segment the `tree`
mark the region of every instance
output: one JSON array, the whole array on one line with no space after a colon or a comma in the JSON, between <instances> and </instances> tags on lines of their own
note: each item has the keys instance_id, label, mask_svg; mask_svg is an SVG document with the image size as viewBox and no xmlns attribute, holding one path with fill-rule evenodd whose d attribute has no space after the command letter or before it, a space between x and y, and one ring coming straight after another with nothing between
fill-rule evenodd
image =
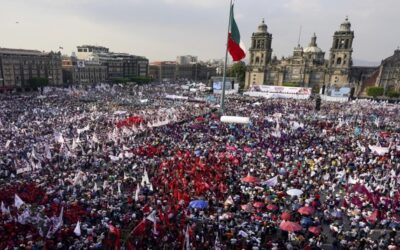
<instances>
[{"instance_id":1,"label":"tree","mask_svg":"<svg viewBox=\"0 0 400 250\"><path fill-rule=\"evenodd\" d=\"M384 93L384 88L382 87L369 87L367 90L367 95L376 98L374 97L382 96Z\"/></svg>"},{"instance_id":2,"label":"tree","mask_svg":"<svg viewBox=\"0 0 400 250\"><path fill-rule=\"evenodd\" d=\"M291 82L285 82L287 83L283 83L282 86L289 87L298 87L301 85L299 83Z\"/></svg>"},{"instance_id":3,"label":"tree","mask_svg":"<svg viewBox=\"0 0 400 250\"><path fill-rule=\"evenodd\" d=\"M389 90L391 91L388 91L387 96L391 98L399 98L400 96L400 92L397 92L393 90Z\"/></svg>"},{"instance_id":4,"label":"tree","mask_svg":"<svg viewBox=\"0 0 400 250\"><path fill-rule=\"evenodd\" d=\"M240 84L240 85L242 89L242 82L244 85L246 70L246 66L244 62L240 61L240 62L235 63L229 70L227 73L228 76L231 77L236 77Z\"/></svg>"},{"instance_id":5,"label":"tree","mask_svg":"<svg viewBox=\"0 0 400 250\"><path fill-rule=\"evenodd\" d=\"M27 82L29 82L29 86L34 89L37 89L48 85L49 84L49 80L45 78L32 78Z\"/></svg>"},{"instance_id":6,"label":"tree","mask_svg":"<svg viewBox=\"0 0 400 250\"><path fill-rule=\"evenodd\" d=\"M138 76L136 77L130 78L131 81L136 83L140 85L145 84L147 84L151 82L153 80L149 77Z\"/></svg>"}]
</instances>

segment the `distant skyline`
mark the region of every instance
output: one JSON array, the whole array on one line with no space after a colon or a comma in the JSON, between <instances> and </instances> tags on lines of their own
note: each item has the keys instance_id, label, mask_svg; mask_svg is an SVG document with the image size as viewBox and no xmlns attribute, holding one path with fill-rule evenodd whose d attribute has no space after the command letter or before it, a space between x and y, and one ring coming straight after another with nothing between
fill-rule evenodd
<instances>
[{"instance_id":1,"label":"distant skyline","mask_svg":"<svg viewBox=\"0 0 400 250\"><path fill-rule=\"evenodd\" d=\"M61 52L70 55L78 45L89 44L109 47L111 51L128 53L145 56L151 61L166 60L175 60L176 56L188 54L198 56L200 60L219 59L224 57L229 9L229 0L81 0L77 1L65 0L0 0L1 7L0 16L0 47L31 49L58 51L60 46L64 48ZM247 48L250 47L251 34L255 32L263 17L268 26L268 30L273 36L272 46L274 53L278 58L291 55L294 48L297 44L300 26L302 26L301 46L307 47L313 33L316 32L318 46L324 50L326 59L329 54L333 34L348 15L355 34L353 57L356 65L361 63L366 65L372 62L379 64L381 60L391 55L400 44L400 34L398 30L400 1L396 0L260 0L236 0L235 9L236 20Z\"/></svg>"}]
</instances>

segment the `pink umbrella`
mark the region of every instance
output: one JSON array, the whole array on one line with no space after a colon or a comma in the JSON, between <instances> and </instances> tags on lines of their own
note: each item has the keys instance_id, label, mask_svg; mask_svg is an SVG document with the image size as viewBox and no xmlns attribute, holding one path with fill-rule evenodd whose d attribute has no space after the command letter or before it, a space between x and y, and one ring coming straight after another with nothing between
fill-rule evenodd
<instances>
[{"instance_id":1,"label":"pink umbrella","mask_svg":"<svg viewBox=\"0 0 400 250\"><path fill-rule=\"evenodd\" d=\"M282 221L280 225L280 229L284 231L293 232L302 230L301 224L300 226L298 223L287 221Z\"/></svg>"},{"instance_id":2,"label":"pink umbrella","mask_svg":"<svg viewBox=\"0 0 400 250\"><path fill-rule=\"evenodd\" d=\"M298 209L298 212L303 215L312 215L314 212L314 208L312 207L302 207Z\"/></svg>"},{"instance_id":3,"label":"pink umbrella","mask_svg":"<svg viewBox=\"0 0 400 250\"><path fill-rule=\"evenodd\" d=\"M252 208L251 204L243 204L245 205L241 205L242 210L246 211L247 212L251 212L249 213L253 212L253 208Z\"/></svg>"},{"instance_id":4,"label":"pink umbrella","mask_svg":"<svg viewBox=\"0 0 400 250\"><path fill-rule=\"evenodd\" d=\"M243 182L250 183L255 183L259 182L258 178L257 178L249 175L241 179Z\"/></svg>"},{"instance_id":5,"label":"pink umbrella","mask_svg":"<svg viewBox=\"0 0 400 250\"><path fill-rule=\"evenodd\" d=\"M264 203L260 202L257 202L253 203L253 206L257 208L261 208L264 207Z\"/></svg>"},{"instance_id":6,"label":"pink umbrella","mask_svg":"<svg viewBox=\"0 0 400 250\"><path fill-rule=\"evenodd\" d=\"M287 212L285 212L281 214L281 219L284 220L290 220L291 218L291 214Z\"/></svg>"},{"instance_id":7,"label":"pink umbrella","mask_svg":"<svg viewBox=\"0 0 400 250\"><path fill-rule=\"evenodd\" d=\"M320 235L321 231L321 228L319 227L315 227L316 226L312 227L309 227L308 231L314 234L314 235L318 235L316 236Z\"/></svg>"},{"instance_id":8,"label":"pink umbrella","mask_svg":"<svg viewBox=\"0 0 400 250\"><path fill-rule=\"evenodd\" d=\"M369 222L375 223L378 219L378 212L376 209L371 215L366 218Z\"/></svg>"},{"instance_id":9,"label":"pink umbrella","mask_svg":"<svg viewBox=\"0 0 400 250\"><path fill-rule=\"evenodd\" d=\"M280 208L276 205L274 204L269 204L268 206L267 204L267 209L271 211L276 211Z\"/></svg>"}]
</instances>

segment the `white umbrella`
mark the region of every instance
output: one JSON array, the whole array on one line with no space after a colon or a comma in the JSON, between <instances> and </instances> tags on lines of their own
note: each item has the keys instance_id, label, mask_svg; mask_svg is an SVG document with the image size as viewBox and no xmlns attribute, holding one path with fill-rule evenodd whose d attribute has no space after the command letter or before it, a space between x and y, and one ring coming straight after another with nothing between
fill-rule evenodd
<instances>
[{"instance_id":1,"label":"white umbrella","mask_svg":"<svg viewBox=\"0 0 400 250\"><path fill-rule=\"evenodd\" d=\"M288 194L291 196L299 196L303 194L303 191L299 189L291 189L287 191L287 195Z\"/></svg>"}]
</instances>

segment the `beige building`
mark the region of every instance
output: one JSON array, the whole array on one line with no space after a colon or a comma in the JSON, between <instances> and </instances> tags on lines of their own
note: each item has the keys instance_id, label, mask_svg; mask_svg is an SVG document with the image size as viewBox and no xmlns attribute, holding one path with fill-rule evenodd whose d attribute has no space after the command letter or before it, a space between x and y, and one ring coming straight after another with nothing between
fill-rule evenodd
<instances>
[{"instance_id":1,"label":"beige building","mask_svg":"<svg viewBox=\"0 0 400 250\"><path fill-rule=\"evenodd\" d=\"M149 76L153 79L157 81L161 79L166 80L183 80L202 81L209 80L213 76L217 76L217 67L201 63L179 64L173 61L159 61L150 63L149 70Z\"/></svg>"},{"instance_id":2,"label":"beige building","mask_svg":"<svg viewBox=\"0 0 400 250\"><path fill-rule=\"evenodd\" d=\"M141 56L131 55L127 53L120 53L110 52L108 48L102 46L84 45L81 46L77 46L77 59L84 62L85 65L91 65L87 68L88 70L91 66L93 69L97 67L96 65L102 65L106 66L107 70L107 74L106 78L109 80L130 79L141 77L147 77L149 68L149 62L147 58Z\"/></svg>"},{"instance_id":3,"label":"beige building","mask_svg":"<svg viewBox=\"0 0 400 250\"><path fill-rule=\"evenodd\" d=\"M258 29L252 36L252 44L250 50L250 61L246 71L245 84L246 88L255 85L293 85L310 87L326 85L327 86L348 86L352 62L352 45L354 33L351 29L351 25L347 18L341 25L339 30L334 33L333 45L330 51L330 60L325 60L325 53L317 44L317 35L313 35L309 44L305 49L298 44L294 49L292 56L278 60L276 57L271 58L272 52L272 36L267 30L267 26L263 20Z\"/></svg>"},{"instance_id":4,"label":"beige building","mask_svg":"<svg viewBox=\"0 0 400 250\"><path fill-rule=\"evenodd\" d=\"M64 57L62 60L63 79L64 83L69 84L93 84L105 82L107 79L107 68L106 66L94 61L87 61L79 60L74 57Z\"/></svg>"},{"instance_id":5,"label":"beige building","mask_svg":"<svg viewBox=\"0 0 400 250\"><path fill-rule=\"evenodd\" d=\"M52 52L42 52L35 50L12 49L6 48L0 48L0 89L7 90L11 90L16 88L25 89L30 88L30 81L33 79L46 79L50 85L61 85L62 82L61 54Z\"/></svg>"}]
</instances>

